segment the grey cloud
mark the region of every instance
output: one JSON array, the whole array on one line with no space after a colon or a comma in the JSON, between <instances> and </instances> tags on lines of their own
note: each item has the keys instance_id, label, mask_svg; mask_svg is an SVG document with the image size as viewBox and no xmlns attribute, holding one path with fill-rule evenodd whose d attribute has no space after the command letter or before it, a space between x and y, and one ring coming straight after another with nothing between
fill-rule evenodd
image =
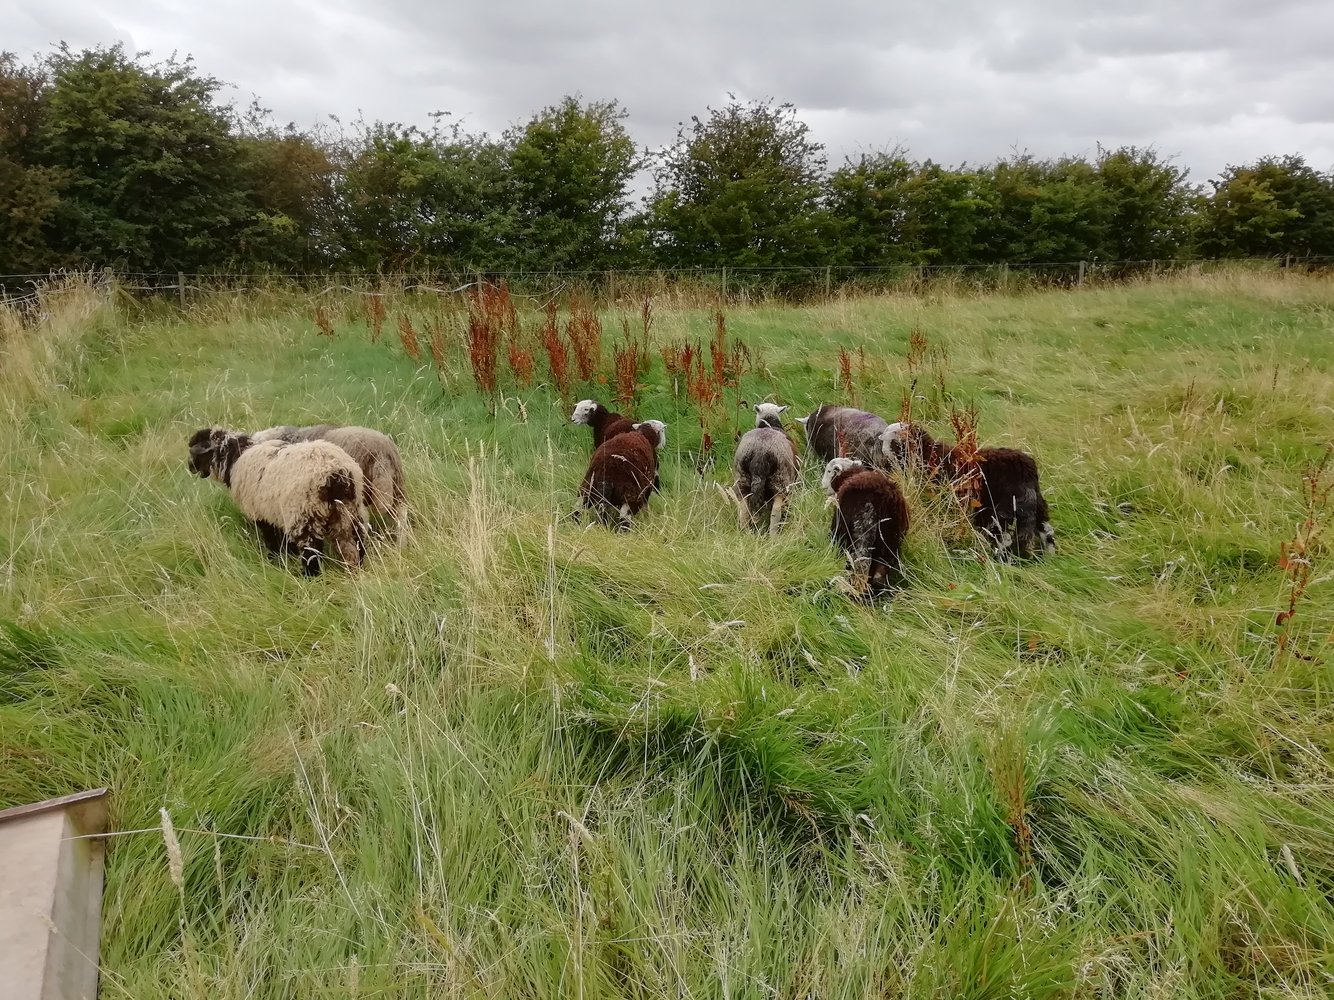
<instances>
[{"instance_id":1,"label":"grey cloud","mask_svg":"<svg viewBox=\"0 0 1334 1000\"><path fill-rule=\"evenodd\" d=\"M949 162L990 160L1017 147L1041 155L1091 153L1098 143L1150 145L1190 166L1198 179L1262 154L1302 151L1319 166L1334 158L1334 102L1325 83L1334 67L1334 7L1321 0L1128 0L1115 4L1089 0L958 0L945 4L836 0L817 6L793 0L682 0L670 6L591 0L554 4L532 0L476 5L391 0L377 9L349 0L218 0L214 3L67 0L22 8L7 20L5 45L26 54L64 37L76 46L124 40L128 47L194 53L202 70L234 83L242 97L254 93L281 118L309 125L332 113L426 124L430 111L448 110L474 130L498 131L568 93L622 101L637 141L654 147L672 139L677 123L734 94L793 102L837 163L848 152L902 142L914 155Z\"/></svg>"}]
</instances>

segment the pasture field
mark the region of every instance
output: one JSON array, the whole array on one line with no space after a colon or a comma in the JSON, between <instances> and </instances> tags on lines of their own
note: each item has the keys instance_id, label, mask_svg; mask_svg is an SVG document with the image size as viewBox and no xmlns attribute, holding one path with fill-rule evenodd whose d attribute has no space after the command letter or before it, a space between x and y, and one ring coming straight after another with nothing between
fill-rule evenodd
<instances>
[{"instance_id":1,"label":"pasture field","mask_svg":"<svg viewBox=\"0 0 1334 1000\"><path fill-rule=\"evenodd\" d=\"M407 356L393 326L404 309L429 329L423 298L392 302L378 343L351 301L328 308L333 337L318 334L309 303L214 297L181 318L77 287L48 293L39 326L0 319L0 807L104 784L114 789L102 946L102 997L228 1000L310 997L1327 997L1334 988L1334 535L1311 540L1305 557L1279 559L1308 516L1302 474L1334 438L1334 282L1234 272L1152 284L989 297L865 298L807 307L730 306L728 334L750 346L752 365L715 414L718 465L699 475L696 411L666 379L658 348L685 337L709 341L711 309L658 302L638 415L668 421L662 492L627 535L564 522L591 445L549 387L517 388L506 370L494 420L468 374L458 312L444 314L445 370ZM948 406L977 405L982 442L1025 446L1038 457L1059 543L1056 556L1011 567L986 559L955 528L950 506L904 480L917 519L905 546L908 588L874 608L848 602L829 582L842 571L812 461L782 537L743 536L715 484L727 478L737 398L780 400L802 415L818 402L855 400L894 419L910 386L915 416L949 437ZM306 579L269 559L223 489L187 474L185 438L208 423L244 428L330 420L386 430L403 449L415 522L406 547L373 546L365 571ZM166 809L179 839L179 882L160 823ZM905 359L914 328L930 345L910 373ZM839 382L838 348L848 349L853 387ZM607 358L621 315L606 312ZM573 399L610 390L576 384Z\"/></svg>"}]
</instances>

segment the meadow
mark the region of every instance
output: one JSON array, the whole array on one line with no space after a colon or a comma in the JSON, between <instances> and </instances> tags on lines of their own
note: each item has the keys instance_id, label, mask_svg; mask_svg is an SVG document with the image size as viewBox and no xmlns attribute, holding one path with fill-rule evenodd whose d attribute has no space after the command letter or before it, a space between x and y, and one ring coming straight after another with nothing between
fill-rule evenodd
<instances>
[{"instance_id":1,"label":"meadow","mask_svg":"<svg viewBox=\"0 0 1334 1000\"><path fill-rule=\"evenodd\" d=\"M181 313L78 283L45 291L39 317L0 317L0 807L104 784L113 790L101 960L103 998L474 997L1327 997L1334 988L1334 582L1322 457L1334 437L1334 281L1240 271L1113 287L978 296L959 293L854 297L806 307L730 303L726 335L748 351L702 428L689 389L666 372L661 349L714 336L716 311L706 303L655 301L635 413L669 423L660 494L626 535L566 521L591 440L568 420L572 400L612 395L612 342L644 326L638 303L603 309L605 383L576 377L562 401L534 339L535 380L525 388L501 359L493 417L469 370L466 315L427 296L391 298L377 321L357 296L320 301L215 294ZM1000 565L959 530L951 505L905 478L916 521L905 545L906 589L874 607L851 602L830 582L843 571L812 461L780 538L741 534L722 495L742 399L788 402L797 416L822 401L856 402L892 418L904 407L947 437L950 412L975 407L982 442L1023 446L1037 455L1059 542L1054 557ZM223 488L187 474L185 440L198 426L360 422L391 433L404 453L414 526L405 547L373 546L365 570L306 579L267 556ZM517 319L530 338L544 317L525 300Z\"/></svg>"}]
</instances>

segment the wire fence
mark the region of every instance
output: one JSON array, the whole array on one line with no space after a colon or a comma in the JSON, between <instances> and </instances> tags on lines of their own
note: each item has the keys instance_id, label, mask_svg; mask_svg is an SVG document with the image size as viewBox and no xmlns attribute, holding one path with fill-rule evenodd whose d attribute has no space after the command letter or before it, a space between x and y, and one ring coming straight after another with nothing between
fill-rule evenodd
<instances>
[{"instance_id":1,"label":"wire fence","mask_svg":"<svg viewBox=\"0 0 1334 1000\"><path fill-rule=\"evenodd\" d=\"M1028 288L1101 285L1236 268L1334 273L1334 256L1289 256L1268 258L1100 260L950 264L740 266L519 271L452 270L359 272L263 272L193 271L158 272L105 270L0 275L0 303L17 304L37 298L39 287L76 275L114 285L117 290L142 298L174 299L183 307L198 297L220 293L270 295L398 294L459 295L482 283L506 284L512 295L546 301L567 294L581 294L607 304L673 295L729 302L767 301L812 302L845 296L884 293L918 294L948 289L971 291L1021 291Z\"/></svg>"}]
</instances>

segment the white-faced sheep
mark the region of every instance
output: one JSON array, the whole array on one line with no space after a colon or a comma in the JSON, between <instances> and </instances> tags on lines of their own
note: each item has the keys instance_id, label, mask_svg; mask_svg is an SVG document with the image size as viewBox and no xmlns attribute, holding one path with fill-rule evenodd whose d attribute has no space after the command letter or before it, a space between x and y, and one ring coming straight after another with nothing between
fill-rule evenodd
<instances>
[{"instance_id":1,"label":"white-faced sheep","mask_svg":"<svg viewBox=\"0 0 1334 1000\"><path fill-rule=\"evenodd\" d=\"M854 581L853 588L858 594L874 598L898 584L902 578L900 547L909 527L909 510L899 487L883 472L865 467L858 459L834 457L826 466L822 479L823 488L831 494L831 503L835 508L831 528L832 539L846 555L849 571Z\"/></svg>"},{"instance_id":2,"label":"white-faced sheep","mask_svg":"<svg viewBox=\"0 0 1334 1000\"><path fill-rule=\"evenodd\" d=\"M578 503L574 515L577 521L583 509L591 509L604 524L612 524L622 529L629 527L633 519L645 506L657 480L658 452L666 443L666 425L656 419L634 424L630 433L619 434L607 440L594 451L580 487Z\"/></svg>"},{"instance_id":3,"label":"white-faced sheep","mask_svg":"<svg viewBox=\"0 0 1334 1000\"><path fill-rule=\"evenodd\" d=\"M634 426L632 420L618 413L609 410L603 405L591 399L585 399L576 404L571 417L571 423L589 426L592 430L594 449L598 447L615 435L630 432Z\"/></svg>"},{"instance_id":4,"label":"white-faced sheep","mask_svg":"<svg viewBox=\"0 0 1334 1000\"><path fill-rule=\"evenodd\" d=\"M822 404L806 418L797 418L804 428L806 439L811 450L823 463L837 457L856 458L869 467L882 463L880 436L889 425L884 419L870 412L845 406Z\"/></svg>"},{"instance_id":5,"label":"white-faced sheep","mask_svg":"<svg viewBox=\"0 0 1334 1000\"><path fill-rule=\"evenodd\" d=\"M210 477L227 486L241 511L256 524L266 545L274 551L297 551L304 575L319 574L326 541L332 545L339 559L351 569L363 560L366 519L362 470L342 448L325 441L290 443L273 440L255 445L249 436L214 427L198 430L189 440L189 470L204 479Z\"/></svg>"},{"instance_id":6,"label":"white-faced sheep","mask_svg":"<svg viewBox=\"0 0 1334 1000\"><path fill-rule=\"evenodd\" d=\"M754 524L758 526L767 514L769 535L777 535L783 523L783 512L789 492L798 479L800 462L797 450L782 427L781 414L788 407L770 403L756 404L756 428L745 433L738 443L733 460L734 482L731 495L737 504L740 530L746 531Z\"/></svg>"},{"instance_id":7,"label":"white-faced sheep","mask_svg":"<svg viewBox=\"0 0 1334 1000\"><path fill-rule=\"evenodd\" d=\"M1016 449L1001 447L979 448L972 462L957 446L935 440L921 425L895 423L882 434L882 452L886 460L897 462L920 461L931 478L938 482L962 483L968 487L971 522L991 543L1002 559L1016 553L1021 559L1036 555L1039 548L1048 554L1055 551L1055 534L1049 519L1048 505L1041 493L1037 463L1031 455Z\"/></svg>"},{"instance_id":8,"label":"white-faced sheep","mask_svg":"<svg viewBox=\"0 0 1334 1000\"><path fill-rule=\"evenodd\" d=\"M319 424L301 427L286 425L268 428L252 435L252 442L257 443L274 440L292 443L323 440L342 448L362 469L365 484L367 509L376 520L391 527L390 534L400 542L405 536L408 524L408 515L402 459L398 448L391 438L380 431L365 427Z\"/></svg>"}]
</instances>

